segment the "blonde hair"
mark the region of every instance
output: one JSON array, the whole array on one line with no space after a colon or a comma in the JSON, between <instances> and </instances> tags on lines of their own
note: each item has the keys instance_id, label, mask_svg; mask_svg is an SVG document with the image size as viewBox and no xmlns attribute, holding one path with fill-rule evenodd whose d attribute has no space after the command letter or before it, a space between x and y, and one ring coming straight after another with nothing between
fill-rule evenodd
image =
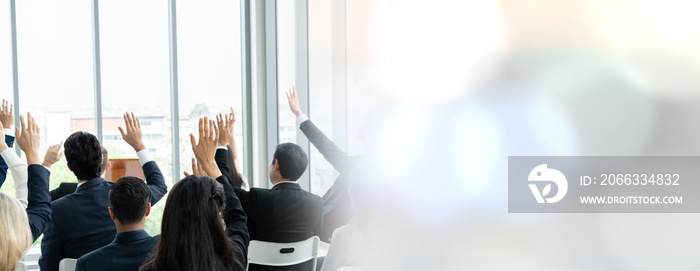
<instances>
[{"instance_id":1,"label":"blonde hair","mask_svg":"<svg viewBox=\"0 0 700 271\"><path fill-rule=\"evenodd\" d=\"M15 270L17 265L25 252L30 247L33 242L32 234L30 228L26 211L16 198L0 190L0 271L11 270Z\"/></svg>"}]
</instances>

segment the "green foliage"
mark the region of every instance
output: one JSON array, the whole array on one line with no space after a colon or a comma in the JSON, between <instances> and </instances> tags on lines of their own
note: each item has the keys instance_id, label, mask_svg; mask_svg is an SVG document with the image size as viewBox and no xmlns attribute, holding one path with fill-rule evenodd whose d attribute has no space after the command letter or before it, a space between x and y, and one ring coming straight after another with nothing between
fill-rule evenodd
<instances>
[{"instance_id":1,"label":"green foliage","mask_svg":"<svg viewBox=\"0 0 700 271\"><path fill-rule=\"evenodd\" d=\"M191 118L197 118L203 116L208 116L210 112L208 106L204 103L197 103L193 108L189 116Z\"/></svg>"}]
</instances>

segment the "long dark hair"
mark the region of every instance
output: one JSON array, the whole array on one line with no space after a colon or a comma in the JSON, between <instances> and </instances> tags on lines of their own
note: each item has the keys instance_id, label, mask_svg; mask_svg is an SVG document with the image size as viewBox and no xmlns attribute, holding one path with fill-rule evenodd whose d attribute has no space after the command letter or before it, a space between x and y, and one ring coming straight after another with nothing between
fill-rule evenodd
<instances>
[{"instance_id":1,"label":"long dark hair","mask_svg":"<svg viewBox=\"0 0 700 271\"><path fill-rule=\"evenodd\" d=\"M162 219L161 233L158 243L153 251L142 265L142 269L151 270L215 270L229 270L229 265L243 266L233 256L232 251L234 245L227 235L220 214L224 210L225 196L223 186L210 177L190 175L179 182L172 188L167 200Z\"/></svg>"},{"instance_id":2,"label":"long dark hair","mask_svg":"<svg viewBox=\"0 0 700 271\"><path fill-rule=\"evenodd\" d=\"M244 183L244 182L237 169L235 163L233 152L234 150L229 146L227 146L228 164L230 175L231 185L240 188L244 188L242 187Z\"/></svg>"}]
</instances>

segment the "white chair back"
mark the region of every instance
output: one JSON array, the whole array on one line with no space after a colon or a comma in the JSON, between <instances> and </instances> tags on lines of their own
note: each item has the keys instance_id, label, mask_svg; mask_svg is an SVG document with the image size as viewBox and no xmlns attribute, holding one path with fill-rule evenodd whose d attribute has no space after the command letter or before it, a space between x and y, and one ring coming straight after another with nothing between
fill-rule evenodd
<instances>
[{"instance_id":1,"label":"white chair back","mask_svg":"<svg viewBox=\"0 0 700 271\"><path fill-rule=\"evenodd\" d=\"M359 267L347 266L342 266L336 271L363 271L363 269Z\"/></svg>"},{"instance_id":2,"label":"white chair back","mask_svg":"<svg viewBox=\"0 0 700 271\"><path fill-rule=\"evenodd\" d=\"M23 262L19 262L17 266L16 271L27 271L27 267L25 263Z\"/></svg>"},{"instance_id":3,"label":"white chair back","mask_svg":"<svg viewBox=\"0 0 700 271\"><path fill-rule=\"evenodd\" d=\"M302 263L313 259L313 267L310 271L316 271L316 260L318 253L318 249L320 240L318 236L314 236L304 241L289 243L278 243L266 242L254 240L250 242L248 250L248 264L255 264L269 266L288 266Z\"/></svg>"},{"instance_id":4,"label":"white chair back","mask_svg":"<svg viewBox=\"0 0 700 271\"><path fill-rule=\"evenodd\" d=\"M59 271L74 271L76 268L77 259L65 258L61 260L59 264Z\"/></svg>"}]
</instances>

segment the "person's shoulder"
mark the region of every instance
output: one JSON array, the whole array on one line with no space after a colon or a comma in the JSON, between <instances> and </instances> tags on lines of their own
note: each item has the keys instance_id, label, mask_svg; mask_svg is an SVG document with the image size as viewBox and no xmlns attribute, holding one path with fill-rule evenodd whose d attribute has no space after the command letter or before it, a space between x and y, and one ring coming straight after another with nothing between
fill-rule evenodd
<instances>
[{"instance_id":1,"label":"person's shoulder","mask_svg":"<svg viewBox=\"0 0 700 271\"><path fill-rule=\"evenodd\" d=\"M312 200L315 201L322 202L322 197L308 191L302 189L301 191L303 191L302 193Z\"/></svg>"},{"instance_id":2,"label":"person's shoulder","mask_svg":"<svg viewBox=\"0 0 700 271\"><path fill-rule=\"evenodd\" d=\"M89 265L100 264L104 262L106 257L111 257L115 244L111 243L107 245L90 252L78 258L84 265Z\"/></svg>"}]
</instances>

